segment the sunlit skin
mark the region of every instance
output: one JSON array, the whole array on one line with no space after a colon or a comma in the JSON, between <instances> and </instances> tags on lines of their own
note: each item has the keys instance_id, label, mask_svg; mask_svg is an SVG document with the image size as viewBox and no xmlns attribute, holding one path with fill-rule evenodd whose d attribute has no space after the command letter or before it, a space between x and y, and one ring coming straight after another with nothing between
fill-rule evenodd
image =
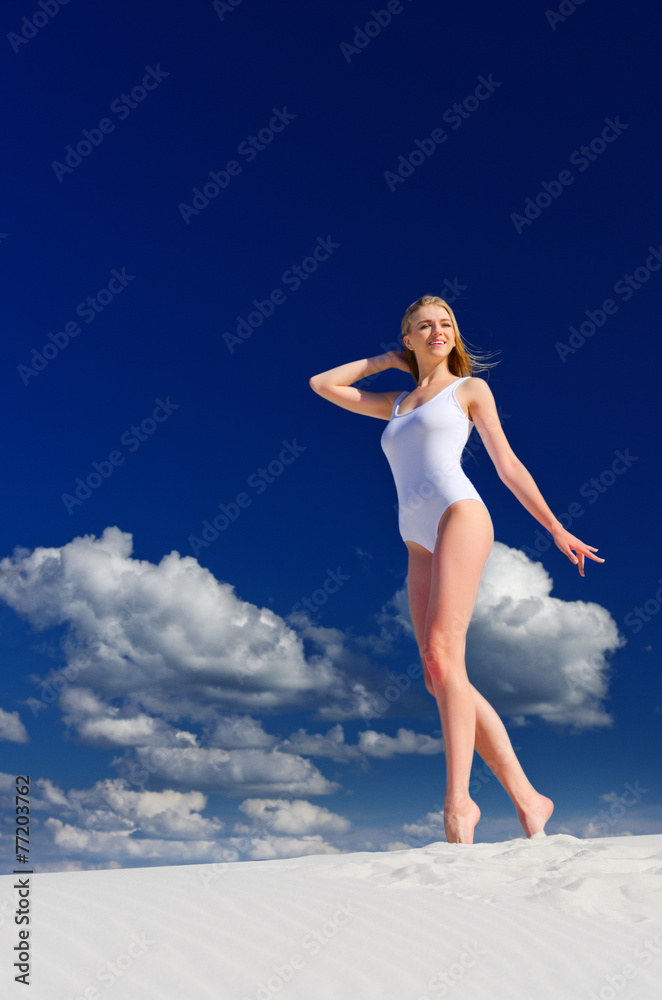
<instances>
[{"instance_id":1,"label":"sunlit skin","mask_svg":"<svg viewBox=\"0 0 662 1000\"><path fill-rule=\"evenodd\" d=\"M443 735L447 777L443 812L446 837L450 843L473 843L474 829L481 812L468 793L474 748L499 779L510 796L527 838L542 831L553 810L553 802L533 788L519 763L506 730L495 710L468 680L465 662L466 633L477 597L483 569L494 542L493 524L485 506L475 499L463 499L451 504L440 518L434 552L408 540L408 593L411 618L424 670L426 688L437 702ZM584 575L585 558L603 563L596 550L569 533L552 513L527 470L515 456L503 432L491 390L483 379L470 377L456 391L456 399L476 429L501 479L531 514L550 531L557 546ZM418 385L400 403L399 414L407 413L426 402L458 378L450 373L447 361L455 345L455 332L447 308L436 304L421 307L411 318L403 342L415 355L419 373ZM374 372L394 367L412 374L404 351L390 351L383 355L344 365L313 377L309 383L321 396L349 410L389 421L398 391L371 394L351 384Z\"/></svg>"}]
</instances>

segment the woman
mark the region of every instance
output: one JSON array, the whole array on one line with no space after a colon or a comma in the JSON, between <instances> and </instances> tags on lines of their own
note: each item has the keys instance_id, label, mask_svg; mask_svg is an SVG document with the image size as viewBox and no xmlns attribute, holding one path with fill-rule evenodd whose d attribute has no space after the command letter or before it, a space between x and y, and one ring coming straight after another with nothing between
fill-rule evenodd
<instances>
[{"instance_id":1,"label":"woman","mask_svg":"<svg viewBox=\"0 0 662 1000\"><path fill-rule=\"evenodd\" d=\"M534 790L517 759L504 726L495 711L468 680L464 658L466 633L477 597L482 571L494 542L493 526L487 508L460 467L460 456L474 425L500 477L523 505L551 533L556 544L584 576L585 557L603 563L592 548L568 532L550 510L528 471L513 453L501 427L494 399L486 382L470 373L490 366L464 347L453 311L442 298L426 295L408 307L401 324L403 350L349 363L312 377L309 384L319 395L348 410L388 421L381 443L395 478L399 504L399 530L408 550L408 593L411 618L424 670L426 688L437 700L442 729L447 772L443 814L447 842L473 843L473 832L481 812L468 793L474 747L508 791L527 837L542 832L553 810L553 801ZM411 392L368 392L352 386L355 382L392 366L411 373L417 385Z\"/></svg>"}]
</instances>

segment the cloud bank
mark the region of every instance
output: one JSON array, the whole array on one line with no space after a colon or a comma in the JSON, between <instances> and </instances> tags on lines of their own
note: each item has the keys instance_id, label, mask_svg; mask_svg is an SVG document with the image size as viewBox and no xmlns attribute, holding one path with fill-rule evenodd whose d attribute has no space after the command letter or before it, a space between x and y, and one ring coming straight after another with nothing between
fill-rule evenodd
<instances>
[{"instance_id":1,"label":"cloud bank","mask_svg":"<svg viewBox=\"0 0 662 1000\"><path fill-rule=\"evenodd\" d=\"M71 735L85 746L119 751L110 763L116 776L98 781L90 790L64 792L43 778L37 808L50 813L42 827L67 864L155 859L163 862L212 860L220 850L253 859L337 852L333 841L349 828L346 818L307 801L309 797L334 795L343 785L322 773L323 761L362 770L407 755L443 754L434 704L423 689L404 585L375 616L379 634L358 636L315 624L303 615L288 620L237 597L231 584L219 581L193 558L172 552L157 564L133 558L131 535L109 526L101 537L81 536L58 548L19 549L0 563L0 598L38 630L55 629L65 666L34 682L41 685L40 698L27 701L35 716L55 702ZM552 580L541 564L497 541L487 564L467 639L467 664L471 680L501 714L521 723L534 718L580 730L608 726L609 655L624 643L608 610L595 603L553 598ZM302 727L286 736L267 731L261 718L310 710L333 724L319 734ZM435 737L400 725L395 736L378 730L380 718L421 714L421 705L433 712ZM237 808L249 819L228 830L220 820L204 814L210 794L243 801ZM18 712L0 709L0 739L26 743L30 735ZM388 672L383 658L405 645L420 674L402 666ZM362 719L366 727L348 744L340 720ZM432 812L421 825L433 835L440 817Z\"/></svg>"}]
</instances>

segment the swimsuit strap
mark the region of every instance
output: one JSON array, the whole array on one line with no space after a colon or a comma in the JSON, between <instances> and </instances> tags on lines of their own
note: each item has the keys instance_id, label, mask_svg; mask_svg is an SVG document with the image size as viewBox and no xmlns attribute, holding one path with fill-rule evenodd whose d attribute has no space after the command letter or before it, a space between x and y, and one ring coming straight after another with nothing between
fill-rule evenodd
<instances>
[{"instance_id":1,"label":"swimsuit strap","mask_svg":"<svg viewBox=\"0 0 662 1000\"><path fill-rule=\"evenodd\" d=\"M397 407L404 396L407 395L407 391L405 390L397 397L393 404L392 409L392 418L395 413Z\"/></svg>"}]
</instances>

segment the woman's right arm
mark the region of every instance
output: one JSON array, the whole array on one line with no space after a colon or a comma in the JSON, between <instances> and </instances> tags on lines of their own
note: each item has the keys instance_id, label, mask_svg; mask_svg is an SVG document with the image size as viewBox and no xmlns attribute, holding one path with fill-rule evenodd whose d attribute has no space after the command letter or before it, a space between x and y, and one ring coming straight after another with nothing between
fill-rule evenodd
<instances>
[{"instance_id":1,"label":"woman's right arm","mask_svg":"<svg viewBox=\"0 0 662 1000\"><path fill-rule=\"evenodd\" d=\"M353 385L357 381L390 368L399 368L411 374L404 351L389 351L381 355L348 363L311 377L309 383L312 389L322 397L346 409L365 415L387 420L391 419L393 404L400 392L396 390L382 393L368 392Z\"/></svg>"}]
</instances>

